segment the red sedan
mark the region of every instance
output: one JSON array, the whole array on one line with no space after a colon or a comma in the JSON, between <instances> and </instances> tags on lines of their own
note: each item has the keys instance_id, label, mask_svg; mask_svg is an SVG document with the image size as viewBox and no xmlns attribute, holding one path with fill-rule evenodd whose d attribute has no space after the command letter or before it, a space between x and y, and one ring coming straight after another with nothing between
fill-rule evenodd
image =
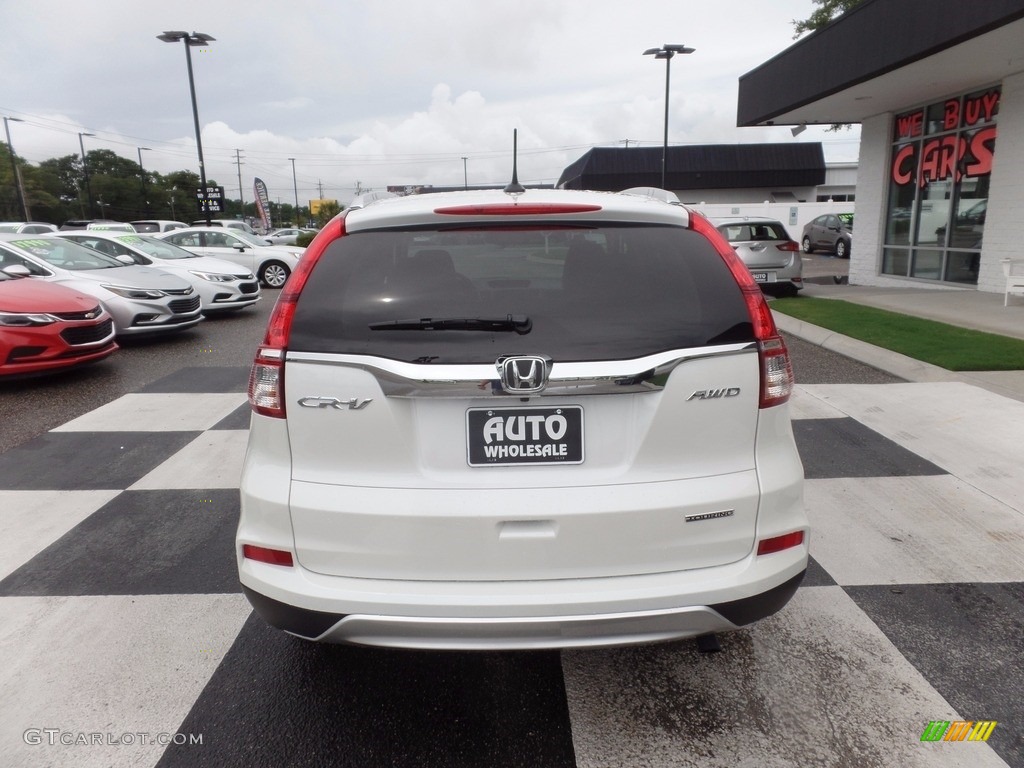
<instances>
[{"instance_id":1,"label":"red sedan","mask_svg":"<svg viewBox=\"0 0 1024 768\"><path fill-rule=\"evenodd\" d=\"M19 375L44 373L74 367L106 358L118 348L110 315L96 299L61 285L12 275L0 270L0 378Z\"/></svg>"}]
</instances>

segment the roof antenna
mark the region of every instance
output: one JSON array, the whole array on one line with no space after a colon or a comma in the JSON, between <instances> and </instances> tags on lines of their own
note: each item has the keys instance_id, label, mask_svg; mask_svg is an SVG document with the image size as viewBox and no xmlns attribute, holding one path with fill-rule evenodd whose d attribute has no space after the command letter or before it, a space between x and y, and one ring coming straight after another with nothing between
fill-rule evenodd
<instances>
[{"instance_id":1,"label":"roof antenna","mask_svg":"<svg viewBox=\"0 0 1024 768\"><path fill-rule=\"evenodd\" d=\"M514 129L513 136L513 170L511 183L505 187L503 191L515 198L519 195L523 194L527 189L519 183L517 175L517 129Z\"/></svg>"}]
</instances>

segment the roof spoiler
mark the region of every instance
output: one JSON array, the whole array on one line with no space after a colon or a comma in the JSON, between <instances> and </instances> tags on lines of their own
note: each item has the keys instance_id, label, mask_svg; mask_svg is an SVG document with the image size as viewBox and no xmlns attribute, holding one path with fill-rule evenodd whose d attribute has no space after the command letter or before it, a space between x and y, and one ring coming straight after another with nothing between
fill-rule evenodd
<instances>
[{"instance_id":1,"label":"roof spoiler","mask_svg":"<svg viewBox=\"0 0 1024 768\"><path fill-rule=\"evenodd\" d=\"M349 210L363 208L378 200L399 197L396 194L384 191L379 191L375 192L368 192L355 197L348 206Z\"/></svg>"},{"instance_id":2,"label":"roof spoiler","mask_svg":"<svg viewBox=\"0 0 1024 768\"><path fill-rule=\"evenodd\" d=\"M666 190L654 187L635 187L620 191L619 194L630 195L656 200L675 205L682 205L682 203L676 195L676 194Z\"/></svg>"}]
</instances>

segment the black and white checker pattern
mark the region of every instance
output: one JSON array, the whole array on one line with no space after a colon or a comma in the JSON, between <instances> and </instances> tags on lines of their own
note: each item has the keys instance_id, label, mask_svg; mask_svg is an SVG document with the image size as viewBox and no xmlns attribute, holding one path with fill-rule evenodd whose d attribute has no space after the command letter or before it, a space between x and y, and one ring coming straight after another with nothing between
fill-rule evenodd
<instances>
[{"instance_id":1,"label":"black and white checker pattern","mask_svg":"<svg viewBox=\"0 0 1024 768\"><path fill-rule=\"evenodd\" d=\"M793 400L795 434L805 463L814 562L804 584L783 612L746 631L720 637L724 653L701 656L692 642L596 651L509 653L426 653L310 645L264 626L239 592L232 551L238 504L237 487L247 430L246 368L187 368L0 455L0 764L6 766L859 766L1024 766L1024 471L1024 405L963 384L802 385ZM918 739L928 720L999 720L989 743L922 744ZM202 745L163 746L153 738L160 733L202 734ZM56 745L25 743L28 729L55 732ZM102 744L60 744L83 735L103 734Z\"/></svg>"}]
</instances>

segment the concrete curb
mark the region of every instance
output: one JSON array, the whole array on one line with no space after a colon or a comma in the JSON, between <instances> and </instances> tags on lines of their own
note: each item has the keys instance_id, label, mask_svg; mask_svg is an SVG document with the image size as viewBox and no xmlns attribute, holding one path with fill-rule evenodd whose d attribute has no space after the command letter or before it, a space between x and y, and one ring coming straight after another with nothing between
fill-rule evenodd
<instances>
[{"instance_id":1,"label":"concrete curb","mask_svg":"<svg viewBox=\"0 0 1024 768\"><path fill-rule=\"evenodd\" d=\"M963 382L1024 403L1024 371L1001 372L954 372L834 332L778 312L773 313L778 330L911 382Z\"/></svg>"}]
</instances>

